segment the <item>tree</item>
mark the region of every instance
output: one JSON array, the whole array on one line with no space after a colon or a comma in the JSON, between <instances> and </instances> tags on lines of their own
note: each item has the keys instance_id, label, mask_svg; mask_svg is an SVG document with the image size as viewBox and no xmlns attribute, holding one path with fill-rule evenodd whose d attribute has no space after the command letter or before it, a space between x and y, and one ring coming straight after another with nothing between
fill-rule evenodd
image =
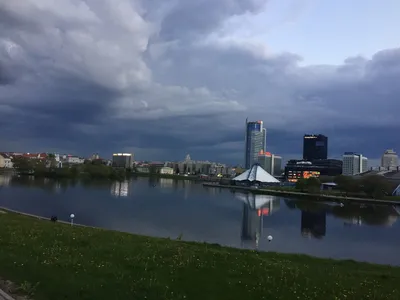
<instances>
[{"instance_id":1,"label":"tree","mask_svg":"<svg viewBox=\"0 0 400 300\"><path fill-rule=\"evenodd\" d=\"M46 161L46 166L47 166L51 168L55 168L57 166L57 162L55 158L55 155L51 153L50 152L47 156Z\"/></svg>"},{"instance_id":2,"label":"tree","mask_svg":"<svg viewBox=\"0 0 400 300\"><path fill-rule=\"evenodd\" d=\"M361 184L360 186L363 192L369 196L376 199L377 198L382 198L392 192L392 186L389 181L382 176L380 175L369 175L371 176L366 176L361 179Z\"/></svg>"},{"instance_id":3,"label":"tree","mask_svg":"<svg viewBox=\"0 0 400 300\"><path fill-rule=\"evenodd\" d=\"M296 183L295 188L301 191L302 192L306 191L307 187L307 183L305 178L299 178Z\"/></svg>"},{"instance_id":4,"label":"tree","mask_svg":"<svg viewBox=\"0 0 400 300\"><path fill-rule=\"evenodd\" d=\"M339 175L334 178L334 181L337 185L338 189L344 192L349 193L356 193L361 191L360 186L360 181L349 176Z\"/></svg>"},{"instance_id":5,"label":"tree","mask_svg":"<svg viewBox=\"0 0 400 300\"><path fill-rule=\"evenodd\" d=\"M34 167L34 164L32 160L28 158L20 156L17 156L12 158L13 165L16 170L20 172L26 172L33 171Z\"/></svg>"},{"instance_id":6,"label":"tree","mask_svg":"<svg viewBox=\"0 0 400 300\"><path fill-rule=\"evenodd\" d=\"M157 167L157 166L154 165L150 165L149 168L149 173L152 174L157 174L159 170Z\"/></svg>"},{"instance_id":7,"label":"tree","mask_svg":"<svg viewBox=\"0 0 400 300\"><path fill-rule=\"evenodd\" d=\"M180 172L178 165L175 170L175 174L179 174Z\"/></svg>"},{"instance_id":8,"label":"tree","mask_svg":"<svg viewBox=\"0 0 400 300\"><path fill-rule=\"evenodd\" d=\"M321 183L319 179L315 177L311 177L306 180L306 187L308 192L312 193L316 193L320 191L320 189Z\"/></svg>"},{"instance_id":9,"label":"tree","mask_svg":"<svg viewBox=\"0 0 400 300\"><path fill-rule=\"evenodd\" d=\"M320 190L320 183L319 179L314 177L311 177L307 179L303 178L298 179L296 183L295 188L301 191L302 192L316 193L317 192Z\"/></svg>"}]
</instances>

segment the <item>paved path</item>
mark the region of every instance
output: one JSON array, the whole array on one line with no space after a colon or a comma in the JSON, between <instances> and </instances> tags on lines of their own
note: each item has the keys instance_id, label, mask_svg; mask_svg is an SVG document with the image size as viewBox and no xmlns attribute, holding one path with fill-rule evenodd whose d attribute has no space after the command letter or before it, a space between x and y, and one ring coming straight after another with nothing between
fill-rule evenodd
<instances>
[{"instance_id":1,"label":"paved path","mask_svg":"<svg viewBox=\"0 0 400 300\"><path fill-rule=\"evenodd\" d=\"M209 187L224 188L228 188L238 190L243 190L250 191L255 193L264 194L277 195L290 196L290 195L294 196L298 195L299 196L307 196L317 198L324 198L329 200L338 201L342 200L344 201L348 201L364 203L377 204L400 205L400 201L363 198L348 197L332 195L322 194L312 194L300 192L291 191L287 191L267 189L257 189L252 187L240 186L225 185L208 183L203 183L203 186Z\"/></svg>"},{"instance_id":2,"label":"paved path","mask_svg":"<svg viewBox=\"0 0 400 300\"><path fill-rule=\"evenodd\" d=\"M2 290L0 288L0 300L14 300L14 298L9 295Z\"/></svg>"}]
</instances>

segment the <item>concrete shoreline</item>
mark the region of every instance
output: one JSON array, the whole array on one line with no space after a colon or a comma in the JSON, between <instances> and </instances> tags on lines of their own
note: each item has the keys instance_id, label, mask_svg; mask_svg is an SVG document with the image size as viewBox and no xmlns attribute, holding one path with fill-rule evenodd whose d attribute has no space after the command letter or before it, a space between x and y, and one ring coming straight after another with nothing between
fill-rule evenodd
<instances>
[{"instance_id":1,"label":"concrete shoreline","mask_svg":"<svg viewBox=\"0 0 400 300\"><path fill-rule=\"evenodd\" d=\"M51 218L49 217L45 217L37 215L26 213L19 211L0 206L0 213L3 212L7 212L21 215L30 217L35 218L40 220L51 221ZM81 224L77 223L74 222L73 225L71 225L71 223L67 221L57 220L57 223L60 223L64 224L73 226L86 227L99 229L103 229L102 228L86 225Z\"/></svg>"},{"instance_id":2,"label":"concrete shoreline","mask_svg":"<svg viewBox=\"0 0 400 300\"><path fill-rule=\"evenodd\" d=\"M247 191L251 192L255 194L261 194L281 196L288 196L310 197L310 200L319 199L324 198L322 199L338 202L344 201L347 202L353 202L373 204L390 205L400 205L400 201L385 200L377 199L360 198L352 197L347 197L331 195L323 194L314 194L299 192L290 191L286 191L267 189L258 189L251 187L239 186L225 185L209 183L203 183L203 187L223 188L227 188L227 189Z\"/></svg>"}]
</instances>

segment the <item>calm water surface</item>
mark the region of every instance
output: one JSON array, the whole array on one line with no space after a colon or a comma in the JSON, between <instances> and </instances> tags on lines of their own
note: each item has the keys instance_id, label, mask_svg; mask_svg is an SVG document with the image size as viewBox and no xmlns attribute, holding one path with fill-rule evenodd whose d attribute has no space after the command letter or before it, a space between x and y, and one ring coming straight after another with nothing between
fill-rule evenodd
<instances>
[{"instance_id":1,"label":"calm water surface","mask_svg":"<svg viewBox=\"0 0 400 300\"><path fill-rule=\"evenodd\" d=\"M264 251L272 251L309 254L315 256L358 260L386 264L400 265L399 245L400 225L397 221L400 209L392 206L371 206L349 205L342 207L328 203L318 203L290 198L239 193L225 189L205 188L201 184L181 180L138 178L120 183L102 182L82 182L58 181L0 175L0 206L46 217L57 215L59 219L68 221L70 213L75 213L75 222L88 225L146 235L176 238L181 235L184 240L202 241L244 248L257 248ZM272 243L267 240L268 234L273 236Z\"/></svg>"}]
</instances>

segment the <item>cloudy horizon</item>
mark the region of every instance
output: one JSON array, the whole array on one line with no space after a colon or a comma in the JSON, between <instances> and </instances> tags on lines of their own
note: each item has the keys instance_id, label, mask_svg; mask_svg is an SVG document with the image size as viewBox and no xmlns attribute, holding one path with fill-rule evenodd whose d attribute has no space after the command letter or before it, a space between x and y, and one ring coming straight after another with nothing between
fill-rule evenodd
<instances>
[{"instance_id":1,"label":"cloudy horizon","mask_svg":"<svg viewBox=\"0 0 400 300\"><path fill-rule=\"evenodd\" d=\"M263 120L267 131L267 150L282 156L285 160L299 158L302 154L302 136L307 133L325 134L329 139L329 158L340 158L344 151L358 151L370 159L370 166L375 166L385 150L391 148L400 151L400 141L396 138L400 122L396 115L400 105L400 46L398 41L400 22L397 13L400 9L400 1L388 0L383 4L374 0L335 1L330 3L311 0L100 0L66 0L57 2L49 0L0 0L0 122L1 128L0 151L55 152L89 155L96 152L107 158L114 152L133 152L137 160L179 160L189 153L193 159L218 161L233 164L244 164L244 123L247 116L251 120Z\"/></svg>"}]
</instances>

